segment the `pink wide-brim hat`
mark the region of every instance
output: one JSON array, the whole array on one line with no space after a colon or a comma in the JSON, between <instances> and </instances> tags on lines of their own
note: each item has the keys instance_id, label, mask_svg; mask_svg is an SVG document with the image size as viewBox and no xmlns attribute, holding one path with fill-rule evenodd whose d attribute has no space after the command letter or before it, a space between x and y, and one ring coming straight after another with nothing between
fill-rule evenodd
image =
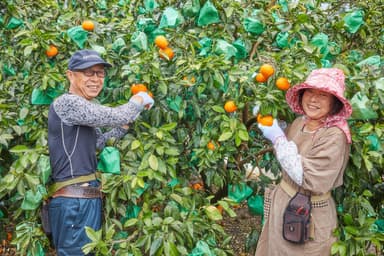
<instances>
[{"instance_id":1,"label":"pink wide-brim hat","mask_svg":"<svg viewBox=\"0 0 384 256\"><path fill-rule=\"evenodd\" d=\"M300 91L304 89L311 88L321 90L332 94L338 98L343 104L343 109L337 114L342 116L346 119L349 118L352 113L352 108L348 100L344 97L345 85L345 77L343 71L339 69L335 68L321 68L319 69L313 70L304 82L293 87L288 90L286 94L286 99L288 104L293 111L299 114L304 114L299 97Z\"/></svg>"},{"instance_id":2,"label":"pink wide-brim hat","mask_svg":"<svg viewBox=\"0 0 384 256\"><path fill-rule=\"evenodd\" d=\"M321 68L312 71L304 82L292 87L287 91L286 96L286 100L291 109L296 113L305 115L304 111L301 104L299 95L302 90L310 88L312 89L316 89L327 92L333 95L338 98L343 105L343 108L339 112L332 116L327 117L327 120L325 121L325 125L330 126L337 126L343 130L346 135L349 143L351 140L349 130L346 120L350 117L352 113L352 109L351 105L348 100L344 97L345 85L345 77L343 71L337 68Z\"/></svg>"}]
</instances>

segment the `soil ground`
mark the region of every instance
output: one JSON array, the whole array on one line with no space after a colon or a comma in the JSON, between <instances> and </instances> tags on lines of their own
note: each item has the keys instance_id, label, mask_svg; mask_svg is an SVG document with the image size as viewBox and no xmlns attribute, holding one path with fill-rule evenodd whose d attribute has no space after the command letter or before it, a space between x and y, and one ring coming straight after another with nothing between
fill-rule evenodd
<instances>
[{"instance_id":1,"label":"soil ground","mask_svg":"<svg viewBox=\"0 0 384 256\"><path fill-rule=\"evenodd\" d=\"M257 240L258 235L261 229L261 216L254 215L249 212L247 204L245 203L235 210L237 217L233 218L228 217L224 213L224 216L222 224L227 234L232 236L231 244L235 256L253 256L255 253L255 248Z\"/></svg>"}]
</instances>

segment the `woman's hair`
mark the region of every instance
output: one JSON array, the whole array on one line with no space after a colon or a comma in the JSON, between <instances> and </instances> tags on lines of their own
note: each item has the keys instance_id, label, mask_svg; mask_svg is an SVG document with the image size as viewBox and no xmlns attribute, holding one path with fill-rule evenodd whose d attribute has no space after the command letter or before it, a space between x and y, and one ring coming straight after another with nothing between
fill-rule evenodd
<instances>
[{"instance_id":1,"label":"woman's hair","mask_svg":"<svg viewBox=\"0 0 384 256\"><path fill-rule=\"evenodd\" d=\"M332 95L333 97L331 110L329 114L330 116L335 115L339 113L342 109L343 108L343 104L336 96ZM304 93L306 89L303 89L298 92L299 100L299 102L302 109L302 98Z\"/></svg>"}]
</instances>

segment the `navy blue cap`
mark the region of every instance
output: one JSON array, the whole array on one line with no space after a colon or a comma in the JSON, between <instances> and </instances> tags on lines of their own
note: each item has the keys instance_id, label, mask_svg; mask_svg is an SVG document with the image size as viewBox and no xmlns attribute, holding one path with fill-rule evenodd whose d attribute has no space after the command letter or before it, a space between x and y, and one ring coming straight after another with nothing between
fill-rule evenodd
<instances>
[{"instance_id":1,"label":"navy blue cap","mask_svg":"<svg viewBox=\"0 0 384 256\"><path fill-rule=\"evenodd\" d=\"M105 61L100 57L99 53L93 50L88 50L84 49L86 50L80 50L75 52L70 59L68 65L68 69L71 70L80 70L85 69L98 64L102 64L106 67L111 67L113 66L109 63Z\"/></svg>"}]
</instances>

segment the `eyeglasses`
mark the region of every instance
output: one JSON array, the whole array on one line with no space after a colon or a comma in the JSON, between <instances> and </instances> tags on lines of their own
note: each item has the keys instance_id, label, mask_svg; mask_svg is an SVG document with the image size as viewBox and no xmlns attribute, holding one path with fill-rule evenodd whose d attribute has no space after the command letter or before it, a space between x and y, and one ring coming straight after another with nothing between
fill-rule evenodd
<instances>
[{"instance_id":1,"label":"eyeglasses","mask_svg":"<svg viewBox=\"0 0 384 256\"><path fill-rule=\"evenodd\" d=\"M84 74L84 75L88 77L92 77L96 74L97 77L99 78L103 78L107 75L106 74L105 70L96 71L88 69L86 70L75 70L75 72L79 72Z\"/></svg>"}]
</instances>

